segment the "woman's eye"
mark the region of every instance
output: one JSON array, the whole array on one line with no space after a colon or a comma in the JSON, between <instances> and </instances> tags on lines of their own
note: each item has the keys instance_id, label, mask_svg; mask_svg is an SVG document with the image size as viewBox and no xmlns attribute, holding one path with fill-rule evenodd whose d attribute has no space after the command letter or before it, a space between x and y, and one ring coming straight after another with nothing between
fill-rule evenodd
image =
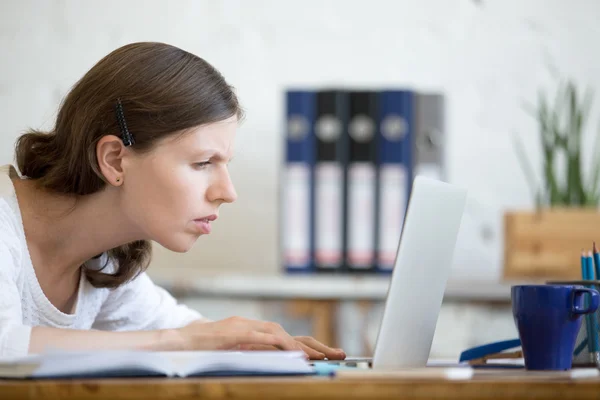
<instances>
[{"instance_id":1,"label":"woman's eye","mask_svg":"<svg viewBox=\"0 0 600 400\"><path fill-rule=\"evenodd\" d=\"M210 164L210 161L205 161L207 162L203 162L195 163L195 166L199 168L203 168Z\"/></svg>"}]
</instances>

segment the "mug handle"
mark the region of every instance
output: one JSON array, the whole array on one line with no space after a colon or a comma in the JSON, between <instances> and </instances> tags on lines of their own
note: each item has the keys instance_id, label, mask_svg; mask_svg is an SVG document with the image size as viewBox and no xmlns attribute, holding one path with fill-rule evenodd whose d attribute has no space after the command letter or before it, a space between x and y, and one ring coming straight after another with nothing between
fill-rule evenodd
<instances>
[{"instance_id":1,"label":"mug handle","mask_svg":"<svg viewBox=\"0 0 600 400\"><path fill-rule=\"evenodd\" d=\"M595 312L598 309L600 301L600 295L597 291L593 289L583 288L573 288L572 304L571 309L573 313L578 314L586 314ZM590 299L589 303L587 307L579 307L575 304L577 304L576 299L585 295L589 293Z\"/></svg>"}]
</instances>

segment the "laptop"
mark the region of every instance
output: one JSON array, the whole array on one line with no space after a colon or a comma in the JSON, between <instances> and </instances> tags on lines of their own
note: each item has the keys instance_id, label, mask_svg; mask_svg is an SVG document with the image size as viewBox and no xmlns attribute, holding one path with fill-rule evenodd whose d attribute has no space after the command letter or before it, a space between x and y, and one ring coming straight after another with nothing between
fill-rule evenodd
<instances>
[{"instance_id":1,"label":"laptop","mask_svg":"<svg viewBox=\"0 0 600 400\"><path fill-rule=\"evenodd\" d=\"M343 361L330 361L337 363L354 366L358 363L368 363L372 369L390 369L426 367L447 282L453 262L453 257L459 230L467 198L467 191L454 185L423 176L417 176L414 181L393 269L374 351L373 357L349 357Z\"/></svg>"}]
</instances>

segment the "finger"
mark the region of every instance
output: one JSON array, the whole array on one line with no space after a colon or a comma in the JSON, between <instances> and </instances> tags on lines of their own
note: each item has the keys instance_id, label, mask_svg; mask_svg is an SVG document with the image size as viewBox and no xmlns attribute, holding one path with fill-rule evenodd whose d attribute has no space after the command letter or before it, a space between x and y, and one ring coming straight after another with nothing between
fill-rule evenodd
<instances>
[{"instance_id":1,"label":"finger","mask_svg":"<svg viewBox=\"0 0 600 400\"><path fill-rule=\"evenodd\" d=\"M300 342L298 342L303 350L307 355L310 360L321 360L325 359L326 355L322 353L314 349L313 349L306 345Z\"/></svg>"},{"instance_id":2,"label":"finger","mask_svg":"<svg viewBox=\"0 0 600 400\"><path fill-rule=\"evenodd\" d=\"M344 351L340 349L335 349L325 345L322 343L311 337L303 336L294 338L299 342L315 350L324 354L328 359L333 360L342 360L346 358L346 355Z\"/></svg>"},{"instance_id":3,"label":"finger","mask_svg":"<svg viewBox=\"0 0 600 400\"><path fill-rule=\"evenodd\" d=\"M301 345L297 340L284 330L282 326L276 323L272 322L264 322L262 328L268 333L274 334L280 336L285 341L290 343L290 346L292 346L292 350L297 350L304 351Z\"/></svg>"},{"instance_id":4,"label":"finger","mask_svg":"<svg viewBox=\"0 0 600 400\"><path fill-rule=\"evenodd\" d=\"M238 350L245 351L282 351L274 346L266 345L248 344L238 345ZM300 345L304 354L307 359L323 359L326 357L321 353L316 351L300 343Z\"/></svg>"},{"instance_id":5,"label":"finger","mask_svg":"<svg viewBox=\"0 0 600 400\"><path fill-rule=\"evenodd\" d=\"M269 334L277 336L281 338L276 347L280 349L280 350L303 351L299 343L278 324L273 322L268 322L240 317L229 317L229 322L237 325L238 329L243 330L249 329L261 333ZM265 344L270 345L273 343L255 343L258 344Z\"/></svg>"}]
</instances>

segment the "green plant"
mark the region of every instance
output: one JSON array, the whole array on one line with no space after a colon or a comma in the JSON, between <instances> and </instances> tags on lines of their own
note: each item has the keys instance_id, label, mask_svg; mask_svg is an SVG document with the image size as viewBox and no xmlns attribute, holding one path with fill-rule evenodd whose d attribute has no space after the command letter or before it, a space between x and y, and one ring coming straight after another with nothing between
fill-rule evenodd
<instances>
[{"instance_id":1,"label":"green plant","mask_svg":"<svg viewBox=\"0 0 600 400\"><path fill-rule=\"evenodd\" d=\"M536 207L570 206L577 207L597 207L600 201L600 153L598 135L596 135L589 176L586 181L582 167L582 135L592 102L592 92L588 88L582 96L573 81L560 82L553 104L552 105L543 91L539 91L537 106L528 105L526 109L537 121L543 155L542 168L542 183L538 184L533 169L527 159L523 144L516 135L514 136L517 155L535 200Z\"/></svg>"}]
</instances>

